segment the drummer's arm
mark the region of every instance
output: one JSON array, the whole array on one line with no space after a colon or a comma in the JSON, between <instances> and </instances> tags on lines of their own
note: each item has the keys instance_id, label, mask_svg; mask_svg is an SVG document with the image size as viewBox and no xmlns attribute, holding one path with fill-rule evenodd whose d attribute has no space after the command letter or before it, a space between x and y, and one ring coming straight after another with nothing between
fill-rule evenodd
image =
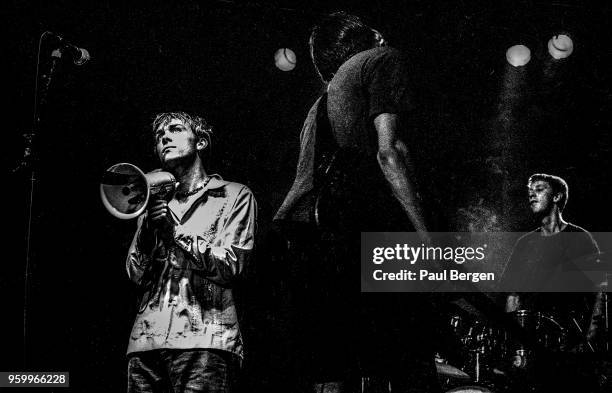
<instances>
[{"instance_id":1,"label":"drummer's arm","mask_svg":"<svg viewBox=\"0 0 612 393\"><path fill-rule=\"evenodd\" d=\"M598 340L598 336L602 333L603 330L604 306L605 299L604 292L600 291L595 294L593 304L591 316L589 325L585 336L587 348L588 351L595 351L596 341Z\"/></svg>"},{"instance_id":2,"label":"drummer's arm","mask_svg":"<svg viewBox=\"0 0 612 393\"><path fill-rule=\"evenodd\" d=\"M592 310L588 328L587 327L585 339L589 350L594 351L595 349L593 346L595 342L601 334L603 330L603 324L605 304L606 299L604 291L607 291L608 283L606 274L602 274L595 282L595 291L592 297ZM590 234L588 234L589 241L587 241L588 255L597 255L596 263L600 263L601 252L596 242Z\"/></svg>"},{"instance_id":3,"label":"drummer's arm","mask_svg":"<svg viewBox=\"0 0 612 393\"><path fill-rule=\"evenodd\" d=\"M510 256L503 270L499 284L500 294L504 295L500 301L506 313L513 312L521 308L521 299L517 291L523 279L523 273L520 268L525 265L525 253L528 248L525 244L526 237L522 236L515 243Z\"/></svg>"},{"instance_id":4,"label":"drummer's arm","mask_svg":"<svg viewBox=\"0 0 612 393\"><path fill-rule=\"evenodd\" d=\"M595 299L593 303L593 311L591 314L591 320L587 332L586 336L587 342L593 341L596 337L601 328L601 322L603 318L604 300L604 292L597 292L595 295Z\"/></svg>"}]
</instances>

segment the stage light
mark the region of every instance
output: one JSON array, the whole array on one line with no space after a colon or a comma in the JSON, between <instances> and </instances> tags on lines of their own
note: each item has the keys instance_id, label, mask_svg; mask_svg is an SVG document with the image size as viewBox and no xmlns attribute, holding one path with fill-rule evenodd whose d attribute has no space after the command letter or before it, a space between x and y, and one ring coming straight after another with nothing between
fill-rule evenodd
<instances>
[{"instance_id":1,"label":"stage light","mask_svg":"<svg viewBox=\"0 0 612 393\"><path fill-rule=\"evenodd\" d=\"M507 50L506 55L507 60L512 66L516 67L520 67L526 65L530 60L531 56L529 48L523 45L514 45Z\"/></svg>"},{"instance_id":2,"label":"stage light","mask_svg":"<svg viewBox=\"0 0 612 393\"><path fill-rule=\"evenodd\" d=\"M574 46L572 39L568 36L563 34L559 34L552 37L548 42L548 49L549 53L553 58L558 60L563 59L568 57L572 54Z\"/></svg>"},{"instance_id":3,"label":"stage light","mask_svg":"<svg viewBox=\"0 0 612 393\"><path fill-rule=\"evenodd\" d=\"M275 62L276 67L283 71L290 71L294 69L296 65L296 56L294 52L288 48L282 48L277 50L274 56Z\"/></svg>"}]
</instances>

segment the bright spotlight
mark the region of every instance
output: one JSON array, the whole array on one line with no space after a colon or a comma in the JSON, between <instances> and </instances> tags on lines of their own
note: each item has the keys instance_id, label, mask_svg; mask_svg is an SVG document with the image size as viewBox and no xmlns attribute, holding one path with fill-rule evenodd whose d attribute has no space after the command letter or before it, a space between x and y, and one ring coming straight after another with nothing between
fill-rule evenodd
<instances>
[{"instance_id":1,"label":"bright spotlight","mask_svg":"<svg viewBox=\"0 0 612 393\"><path fill-rule=\"evenodd\" d=\"M529 48L523 45L514 45L507 50L506 55L507 60L512 66L516 67L520 67L526 65L530 61L531 57Z\"/></svg>"},{"instance_id":2,"label":"bright spotlight","mask_svg":"<svg viewBox=\"0 0 612 393\"><path fill-rule=\"evenodd\" d=\"M283 71L290 71L294 69L296 65L296 56L294 52L288 48L281 48L276 51L274 57L276 67Z\"/></svg>"},{"instance_id":3,"label":"bright spotlight","mask_svg":"<svg viewBox=\"0 0 612 393\"><path fill-rule=\"evenodd\" d=\"M563 59L568 57L572 54L574 47L572 39L568 36L563 34L559 34L552 37L548 42L548 50L550 54L553 58L558 60Z\"/></svg>"}]
</instances>

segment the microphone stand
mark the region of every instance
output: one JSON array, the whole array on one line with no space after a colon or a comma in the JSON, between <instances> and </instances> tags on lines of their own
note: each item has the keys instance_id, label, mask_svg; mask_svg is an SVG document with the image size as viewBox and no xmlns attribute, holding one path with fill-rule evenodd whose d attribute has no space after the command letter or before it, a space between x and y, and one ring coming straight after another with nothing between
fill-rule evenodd
<instances>
[{"instance_id":1,"label":"microphone stand","mask_svg":"<svg viewBox=\"0 0 612 393\"><path fill-rule=\"evenodd\" d=\"M51 34L48 30L41 34L38 47L34 99L34 112L32 126L30 132L24 135L25 141L24 154L18 165L13 171L14 173L23 170L29 170L29 178L30 176L27 220L26 239L26 251L25 260L23 296L23 356L22 360L24 370L26 370L28 365L28 330L27 326L28 318L28 309L30 278L31 274L32 244L32 233L34 217L34 201L36 181L36 163L34 154L35 150L34 146L36 135L41 130L41 113L40 108L47 104L48 93L54 76L58 68L59 62L62 54L60 50L56 49L51 53L51 57L47 72L40 76L40 60L42 43L45 37Z\"/></svg>"}]
</instances>

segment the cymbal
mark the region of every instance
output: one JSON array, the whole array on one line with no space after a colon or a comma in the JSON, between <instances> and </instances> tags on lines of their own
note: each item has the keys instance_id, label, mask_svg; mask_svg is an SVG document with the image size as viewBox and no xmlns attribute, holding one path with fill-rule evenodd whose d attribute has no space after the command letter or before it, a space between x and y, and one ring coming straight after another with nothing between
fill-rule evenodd
<instances>
[{"instance_id":1,"label":"cymbal","mask_svg":"<svg viewBox=\"0 0 612 393\"><path fill-rule=\"evenodd\" d=\"M455 367L445 363L436 362L436 368L439 375L444 376L449 378L466 379L471 379L469 375L463 371Z\"/></svg>"}]
</instances>

